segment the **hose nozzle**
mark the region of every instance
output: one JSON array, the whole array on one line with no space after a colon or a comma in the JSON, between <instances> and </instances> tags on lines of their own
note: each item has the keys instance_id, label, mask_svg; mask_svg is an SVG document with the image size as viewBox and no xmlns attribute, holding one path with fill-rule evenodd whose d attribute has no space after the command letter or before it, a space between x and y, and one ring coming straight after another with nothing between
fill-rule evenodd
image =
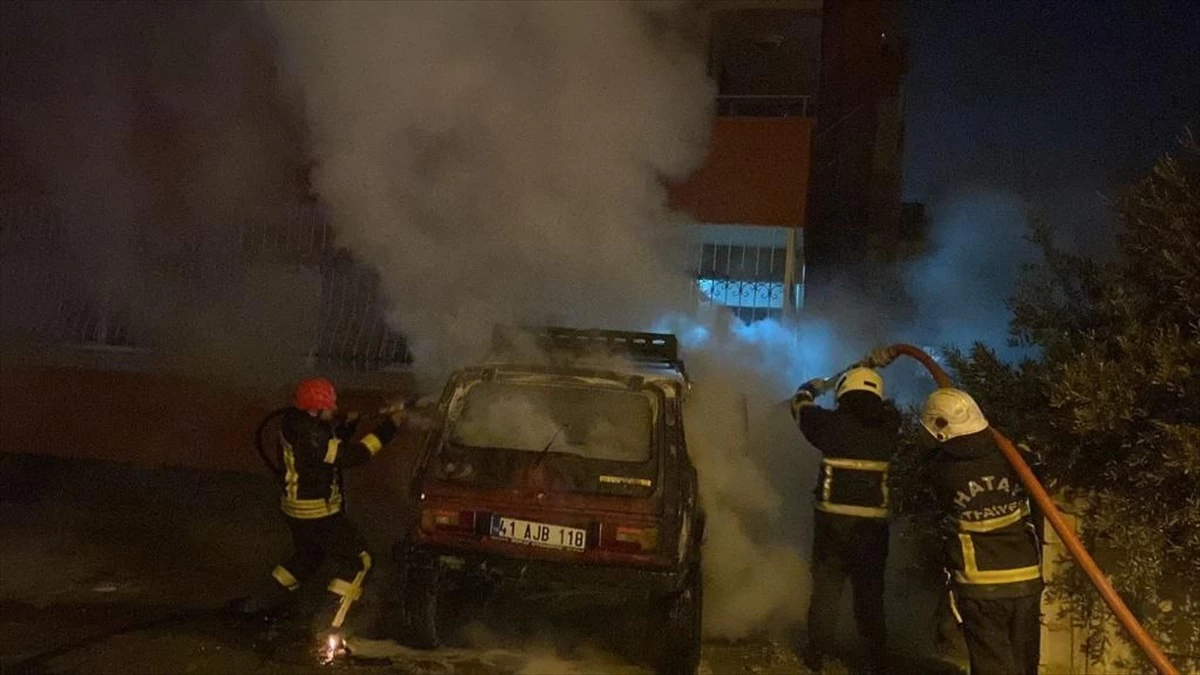
<instances>
[{"instance_id":1,"label":"hose nozzle","mask_svg":"<svg viewBox=\"0 0 1200 675\"><path fill-rule=\"evenodd\" d=\"M890 346L880 347L875 349L870 352L860 361L850 367L884 368L891 364L900 354L900 352L895 345Z\"/></svg>"}]
</instances>

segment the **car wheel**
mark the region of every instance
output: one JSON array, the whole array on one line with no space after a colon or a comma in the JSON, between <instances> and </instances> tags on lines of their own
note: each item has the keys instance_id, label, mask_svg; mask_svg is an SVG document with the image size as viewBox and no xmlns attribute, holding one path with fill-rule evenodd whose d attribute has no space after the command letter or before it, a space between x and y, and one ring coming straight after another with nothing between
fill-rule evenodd
<instances>
[{"instance_id":1,"label":"car wheel","mask_svg":"<svg viewBox=\"0 0 1200 675\"><path fill-rule=\"evenodd\" d=\"M688 574L682 589L673 594L668 600L660 647L660 657L657 670L660 675L695 675L699 666L702 637L703 584L700 563L698 559L689 567Z\"/></svg>"},{"instance_id":2,"label":"car wheel","mask_svg":"<svg viewBox=\"0 0 1200 675\"><path fill-rule=\"evenodd\" d=\"M391 570L383 581L385 588L381 596L380 608L376 624L376 634L383 638L402 640L404 636L402 627L405 621L403 603L402 599L404 594L404 573L400 570Z\"/></svg>"},{"instance_id":3,"label":"car wheel","mask_svg":"<svg viewBox=\"0 0 1200 675\"><path fill-rule=\"evenodd\" d=\"M401 642L411 647L419 649L435 649L441 644L441 638L438 629L439 601L441 592L440 575L437 566L416 564L406 568L403 578L401 596L402 619L401 624Z\"/></svg>"}]
</instances>

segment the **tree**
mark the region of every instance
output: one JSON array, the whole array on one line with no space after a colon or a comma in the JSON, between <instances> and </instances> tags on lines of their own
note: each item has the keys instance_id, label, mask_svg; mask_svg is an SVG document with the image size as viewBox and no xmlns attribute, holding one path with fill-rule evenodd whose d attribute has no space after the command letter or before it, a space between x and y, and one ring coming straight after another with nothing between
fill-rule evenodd
<instances>
[{"instance_id":1,"label":"tree","mask_svg":"<svg viewBox=\"0 0 1200 675\"><path fill-rule=\"evenodd\" d=\"M1017 364L1002 363L984 344L948 355L958 383L976 397L992 422L1032 448L1039 458L1037 472L1056 495L1082 505L1080 534L1128 603L1184 668L1200 668L1200 600L1195 589L1200 589L1200 149L1190 137L1177 154L1159 159L1149 176L1126 189L1115 205L1122 227L1114 260L1100 261L1067 253L1055 245L1051 227L1034 225L1031 238L1044 255L1041 262L1027 268L1010 303L1012 341L1034 349L1036 356ZM1063 594L1075 622L1095 628L1105 616L1099 600L1077 569L1063 586L1049 591ZM1087 647L1095 659L1103 646L1098 639Z\"/></svg>"}]
</instances>

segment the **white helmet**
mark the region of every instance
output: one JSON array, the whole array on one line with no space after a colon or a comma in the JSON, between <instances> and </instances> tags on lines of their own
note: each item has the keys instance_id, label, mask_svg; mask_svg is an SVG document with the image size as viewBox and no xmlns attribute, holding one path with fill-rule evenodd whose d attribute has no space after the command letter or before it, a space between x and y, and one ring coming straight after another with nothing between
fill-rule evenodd
<instances>
[{"instance_id":1,"label":"white helmet","mask_svg":"<svg viewBox=\"0 0 1200 675\"><path fill-rule=\"evenodd\" d=\"M924 404L921 414L921 423L932 436L939 441L944 442L957 437L973 434L988 428L989 424L978 405L970 395L961 390L953 388L939 388L929 395Z\"/></svg>"},{"instance_id":2,"label":"white helmet","mask_svg":"<svg viewBox=\"0 0 1200 675\"><path fill-rule=\"evenodd\" d=\"M847 371L837 380L835 398L839 399L845 394L852 391L868 391L883 399L884 392L883 379L875 370L864 367L857 367Z\"/></svg>"}]
</instances>

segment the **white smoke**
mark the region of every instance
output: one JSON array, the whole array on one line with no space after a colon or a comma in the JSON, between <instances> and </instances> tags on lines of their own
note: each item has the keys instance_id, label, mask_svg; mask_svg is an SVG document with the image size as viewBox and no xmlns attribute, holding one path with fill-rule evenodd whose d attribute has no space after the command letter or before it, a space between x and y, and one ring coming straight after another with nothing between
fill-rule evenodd
<instances>
[{"instance_id":1,"label":"white smoke","mask_svg":"<svg viewBox=\"0 0 1200 675\"><path fill-rule=\"evenodd\" d=\"M736 639L760 630L783 629L802 618L808 589L808 572L797 549L783 542L784 502L777 491L788 483L773 484L764 466L771 455L799 450L798 435L792 427L783 438L771 432L770 416L788 415L778 404L788 391L770 361L786 361L790 352L753 343L736 333L737 323L715 321L704 342L689 351L688 367L697 381L684 413L689 443L701 483L701 501L707 515L707 536L705 550L705 631L710 635ZM808 476L791 482L807 484Z\"/></svg>"},{"instance_id":2,"label":"white smoke","mask_svg":"<svg viewBox=\"0 0 1200 675\"><path fill-rule=\"evenodd\" d=\"M951 345L967 346L976 341L984 342L1006 357L1019 356L1022 352L1007 346L1009 312L1006 303L1024 266L1036 260L1036 248L1025 238L1028 233L1028 205L1017 195L1009 191L978 186L957 191L937 201L931 210L931 240L928 252L909 266L906 272L906 282L917 308L916 315L901 333L901 337L937 348Z\"/></svg>"},{"instance_id":3,"label":"white smoke","mask_svg":"<svg viewBox=\"0 0 1200 675\"><path fill-rule=\"evenodd\" d=\"M698 466L710 526L706 550L707 624L709 633L733 638L799 618L808 577L796 549L774 542L782 503L759 463L779 448L757 447L747 421L777 407L789 389L783 382L797 367L776 368L781 342L748 340L728 322L694 319L690 282L673 258L677 217L667 210L663 180L683 177L702 160L711 123L712 84L705 75L703 56L687 40L691 6L671 3L521 3L289 3L270 7L282 34L286 60L304 95L319 168L315 184L331 208L339 240L377 268L394 305L394 321L412 342L418 367L431 376L479 356L494 323L552 322L576 326L647 328L664 316L680 317L673 328L714 338L690 342L689 361L699 378L689 414L689 447Z\"/></svg>"},{"instance_id":4,"label":"white smoke","mask_svg":"<svg viewBox=\"0 0 1200 675\"><path fill-rule=\"evenodd\" d=\"M902 278L916 303L916 317L903 317L888 303L854 292L829 303L835 313L786 326L770 321L746 326L718 312L697 316L687 274L674 253L683 253L677 225L684 220L667 209L663 179L684 177L703 158L711 122L712 83L705 76L703 56L688 38L694 19L688 4L595 2L433 3L307 3L269 5L281 35L285 65L302 93L318 167L314 183L331 210L339 241L377 269L393 308L391 317L413 346L416 366L431 384L447 370L482 355L495 323L548 323L586 327L655 328L680 334L697 384L688 411L689 448L698 466L710 526L706 553L706 626L709 634L733 638L794 623L803 612L808 578L802 558L816 453L797 434L782 403L801 381L831 374L897 335L930 347L966 342L1002 305L984 305L978 298L996 294L988 279L1012 280L1008 269L980 269L991 247L1012 248L1022 214L1012 198L970 198L967 210L952 205L936 213L935 247ZM924 373L906 363L888 371L889 387L911 401L933 387ZM973 222L981 209L992 214L988 223Z\"/></svg>"},{"instance_id":5,"label":"white smoke","mask_svg":"<svg viewBox=\"0 0 1200 675\"><path fill-rule=\"evenodd\" d=\"M683 6L636 3L405 3L287 3L271 7L284 36L285 58L302 85L318 166L315 184L332 209L339 240L377 268L394 306L394 320L411 342L418 368L435 374L475 356L495 322L558 322L574 325L643 324L662 309L664 298L687 290L663 243L673 235L662 178L685 176L705 153L713 91L700 57L689 52L677 24L685 18Z\"/></svg>"}]
</instances>

